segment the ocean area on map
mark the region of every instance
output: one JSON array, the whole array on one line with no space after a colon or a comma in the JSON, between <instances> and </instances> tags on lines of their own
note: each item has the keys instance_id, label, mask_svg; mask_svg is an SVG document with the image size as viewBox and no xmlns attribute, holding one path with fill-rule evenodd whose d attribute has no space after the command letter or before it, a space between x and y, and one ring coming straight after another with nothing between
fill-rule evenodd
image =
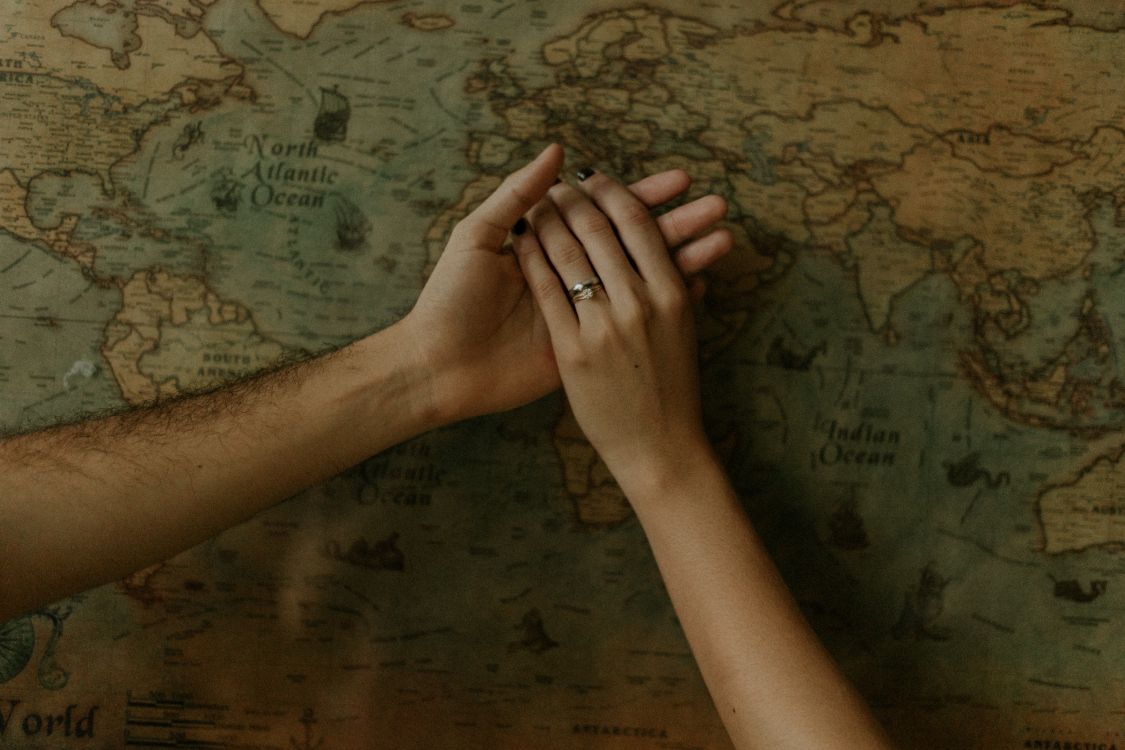
<instances>
[{"instance_id":1,"label":"ocean area on map","mask_svg":"<svg viewBox=\"0 0 1125 750\"><path fill-rule=\"evenodd\" d=\"M735 250L706 274L709 291L695 310L706 426L745 509L814 630L893 735L909 748L1123 748L1125 561L1125 114L1119 102L1125 12L1086 0L623 2L556 3L284 0L15 0L4 8L0 66L0 433L17 432L211 389L344 344L396 322L411 309L458 221L547 143L563 144L569 170L588 165L627 182L669 168L692 175L688 199L711 191L725 197ZM71 742L180 741L153 721L180 722L192 740L218 747L396 747L724 748L729 746L635 514L558 393L519 409L452 424L387 450L176 557L7 625L0 683L0 746L52 748L61 731Z\"/></svg>"}]
</instances>

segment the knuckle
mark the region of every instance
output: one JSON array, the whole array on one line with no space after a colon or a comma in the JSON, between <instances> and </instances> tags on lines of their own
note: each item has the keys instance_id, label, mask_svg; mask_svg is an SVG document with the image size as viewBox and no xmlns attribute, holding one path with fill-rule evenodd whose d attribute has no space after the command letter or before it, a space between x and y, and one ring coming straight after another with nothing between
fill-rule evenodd
<instances>
[{"instance_id":1,"label":"knuckle","mask_svg":"<svg viewBox=\"0 0 1125 750\"><path fill-rule=\"evenodd\" d=\"M649 224L653 221L648 210L640 201L629 200L624 202L616 212L622 224L630 226L641 226Z\"/></svg>"},{"instance_id":2,"label":"knuckle","mask_svg":"<svg viewBox=\"0 0 1125 750\"><path fill-rule=\"evenodd\" d=\"M568 266L580 264L586 260L586 253L584 248L580 243L567 241L561 244L555 249L555 256L560 265Z\"/></svg>"},{"instance_id":3,"label":"knuckle","mask_svg":"<svg viewBox=\"0 0 1125 750\"><path fill-rule=\"evenodd\" d=\"M512 246L517 256L523 258L527 258L535 254L537 249L535 245L532 242L524 241L525 242L513 241Z\"/></svg>"},{"instance_id":4,"label":"knuckle","mask_svg":"<svg viewBox=\"0 0 1125 750\"><path fill-rule=\"evenodd\" d=\"M689 234L685 225L683 214L672 211L665 217L670 236L676 239L686 238Z\"/></svg>"},{"instance_id":5,"label":"knuckle","mask_svg":"<svg viewBox=\"0 0 1125 750\"><path fill-rule=\"evenodd\" d=\"M607 324L593 327L590 333L590 339L595 349L602 351L608 350L614 347L618 338L616 330L612 324Z\"/></svg>"},{"instance_id":6,"label":"knuckle","mask_svg":"<svg viewBox=\"0 0 1125 750\"><path fill-rule=\"evenodd\" d=\"M646 321L644 312L640 306L623 307L619 314L620 323L624 329L632 334L642 331L646 328Z\"/></svg>"},{"instance_id":7,"label":"knuckle","mask_svg":"<svg viewBox=\"0 0 1125 750\"><path fill-rule=\"evenodd\" d=\"M646 323L652 320L655 314L653 306L648 299L642 298L638 300L638 305L642 318Z\"/></svg>"},{"instance_id":8,"label":"knuckle","mask_svg":"<svg viewBox=\"0 0 1125 750\"><path fill-rule=\"evenodd\" d=\"M633 333L646 329L653 315L653 310L651 305L647 300L633 295L619 302L619 318L622 325L625 329Z\"/></svg>"},{"instance_id":9,"label":"knuckle","mask_svg":"<svg viewBox=\"0 0 1125 750\"><path fill-rule=\"evenodd\" d=\"M662 290L658 296L656 301L661 311L667 314L674 315L678 315L682 313L690 307L690 302L688 293L685 287L681 284L670 284L667 288Z\"/></svg>"},{"instance_id":10,"label":"knuckle","mask_svg":"<svg viewBox=\"0 0 1125 750\"><path fill-rule=\"evenodd\" d=\"M589 336L587 331L587 335L580 337L564 351L564 361L571 369L588 370L595 367L600 359L596 338Z\"/></svg>"},{"instance_id":11,"label":"knuckle","mask_svg":"<svg viewBox=\"0 0 1125 750\"><path fill-rule=\"evenodd\" d=\"M552 275L537 279L532 286L534 294L540 299L550 299L561 293L561 289L559 281Z\"/></svg>"},{"instance_id":12,"label":"knuckle","mask_svg":"<svg viewBox=\"0 0 1125 750\"><path fill-rule=\"evenodd\" d=\"M542 221L546 214L547 208L544 202L538 202L525 212L526 217L532 225Z\"/></svg>"},{"instance_id":13,"label":"knuckle","mask_svg":"<svg viewBox=\"0 0 1125 750\"><path fill-rule=\"evenodd\" d=\"M591 363L592 359L585 349L580 345L576 343L574 344L561 346L556 353L556 357L560 363L571 368L581 368L586 367Z\"/></svg>"},{"instance_id":14,"label":"knuckle","mask_svg":"<svg viewBox=\"0 0 1125 750\"><path fill-rule=\"evenodd\" d=\"M589 212L583 214L576 218L574 227L577 233L596 238L602 238L613 233L612 227L608 219L600 213Z\"/></svg>"}]
</instances>

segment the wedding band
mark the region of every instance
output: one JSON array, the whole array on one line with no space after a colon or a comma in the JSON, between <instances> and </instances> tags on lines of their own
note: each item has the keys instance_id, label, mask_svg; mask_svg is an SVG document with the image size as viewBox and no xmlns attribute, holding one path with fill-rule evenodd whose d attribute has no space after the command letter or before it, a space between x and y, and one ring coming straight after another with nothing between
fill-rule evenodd
<instances>
[{"instance_id":1,"label":"wedding band","mask_svg":"<svg viewBox=\"0 0 1125 750\"><path fill-rule=\"evenodd\" d=\"M574 302L591 299L599 289L603 288L602 282L596 277L583 282L579 283L571 287L569 291L571 299Z\"/></svg>"}]
</instances>

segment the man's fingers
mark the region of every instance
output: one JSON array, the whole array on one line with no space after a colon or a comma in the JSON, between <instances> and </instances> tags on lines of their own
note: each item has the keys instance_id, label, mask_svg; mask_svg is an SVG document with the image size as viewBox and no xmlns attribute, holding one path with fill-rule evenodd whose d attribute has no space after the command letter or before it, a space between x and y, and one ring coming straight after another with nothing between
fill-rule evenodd
<instances>
[{"instance_id":1,"label":"man's fingers","mask_svg":"<svg viewBox=\"0 0 1125 750\"><path fill-rule=\"evenodd\" d=\"M629 190L649 208L655 207L675 198L687 190L691 183L691 179L686 171L679 169L675 169L648 176L630 185Z\"/></svg>"},{"instance_id":2,"label":"man's fingers","mask_svg":"<svg viewBox=\"0 0 1125 750\"><path fill-rule=\"evenodd\" d=\"M685 245L674 254L674 261L677 268L685 277L689 277L707 268L730 251L733 245L733 236L728 229L720 228L701 237Z\"/></svg>"},{"instance_id":3,"label":"man's fingers","mask_svg":"<svg viewBox=\"0 0 1125 750\"><path fill-rule=\"evenodd\" d=\"M533 161L510 175L502 183L479 207L467 216L455 227L451 240L458 240L457 244L472 248L499 251L516 221L542 199L556 180L563 164L563 149L557 144L551 144Z\"/></svg>"},{"instance_id":4,"label":"man's fingers","mask_svg":"<svg viewBox=\"0 0 1125 750\"><path fill-rule=\"evenodd\" d=\"M701 231L724 218L727 212L727 201L720 196L712 194L702 197L657 217L656 222L668 247L675 247L686 241Z\"/></svg>"}]
</instances>

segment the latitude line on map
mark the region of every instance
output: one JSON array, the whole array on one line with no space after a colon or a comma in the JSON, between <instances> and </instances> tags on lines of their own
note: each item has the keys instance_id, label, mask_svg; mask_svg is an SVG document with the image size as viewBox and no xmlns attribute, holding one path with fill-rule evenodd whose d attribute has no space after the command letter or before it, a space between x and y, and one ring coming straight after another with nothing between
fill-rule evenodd
<instances>
[{"instance_id":1,"label":"latitude line on map","mask_svg":"<svg viewBox=\"0 0 1125 750\"><path fill-rule=\"evenodd\" d=\"M31 247L25 251L26 252L14 261L2 269L0 269L0 273L5 273L26 258L31 252Z\"/></svg>"},{"instance_id":2,"label":"latitude line on map","mask_svg":"<svg viewBox=\"0 0 1125 750\"><path fill-rule=\"evenodd\" d=\"M241 44L249 49L257 55L264 61L278 69L292 81L305 91L311 102L315 105L319 104L315 96L305 83L285 68L273 60L267 55L256 48L248 42L242 39Z\"/></svg>"},{"instance_id":3,"label":"latitude line on map","mask_svg":"<svg viewBox=\"0 0 1125 750\"><path fill-rule=\"evenodd\" d=\"M325 154L320 154L319 158L335 162L359 169L373 175L379 175L379 173L376 169L369 167L337 157L330 156Z\"/></svg>"},{"instance_id":4,"label":"latitude line on map","mask_svg":"<svg viewBox=\"0 0 1125 750\"><path fill-rule=\"evenodd\" d=\"M429 92L434 101L440 109L448 115L454 120L463 124L469 124L468 120L459 116L447 108L438 96L435 89L431 87Z\"/></svg>"},{"instance_id":5,"label":"latitude line on map","mask_svg":"<svg viewBox=\"0 0 1125 750\"><path fill-rule=\"evenodd\" d=\"M352 58L354 60L358 59L377 47L379 43L374 43L356 53Z\"/></svg>"},{"instance_id":6,"label":"latitude line on map","mask_svg":"<svg viewBox=\"0 0 1125 750\"><path fill-rule=\"evenodd\" d=\"M996 552L982 543L970 537L960 535L943 528L936 528L937 532L943 535L962 542L976 547L987 554L991 555L999 560L1024 567L1039 568L1043 567L1041 564L1029 561L1020 560L1002 555Z\"/></svg>"}]
</instances>

